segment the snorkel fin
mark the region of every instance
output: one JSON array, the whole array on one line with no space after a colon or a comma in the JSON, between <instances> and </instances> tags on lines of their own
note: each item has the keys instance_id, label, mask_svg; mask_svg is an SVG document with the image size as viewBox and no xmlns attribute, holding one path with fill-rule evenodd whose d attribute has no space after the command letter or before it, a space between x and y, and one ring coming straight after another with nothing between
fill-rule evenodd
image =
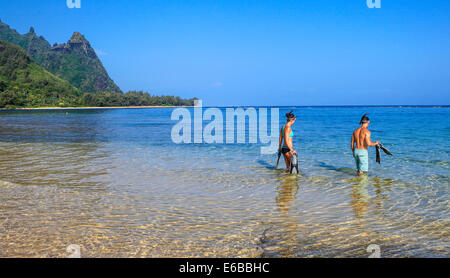
<instances>
[{"instance_id":1,"label":"snorkel fin","mask_svg":"<svg viewBox=\"0 0 450 278\"><path fill-rule=\"evenodd\" d=\"M296 154L294 154L291 161L291 165L290 174L294 173L293 172L294 168L296 169L296 173L299 174L298 163L298 155Z\"/></svg>"},{"instance_id":2,"label":"snorkel fin","mask_svg":"<svg viewBox=\"0 0 450 278\"><path fill-rule=\"evenodd\" d=\"M380 145L379 143L376 147L376 162L379 164L381 164L381 154L380 149Z\"/></svg>"},{"instance_id":3,"label":"snorkel fin","mask_svg":"<svg viewBox=\"0 0 450 278\"><path fill-rule=\"evenodd\" d=\"M380 143L379 145L378 145L381 150L383 150L383 152L390 156L394 155Z\"/></svg>"},{"instance_id":4,"label":"snorkel fin","mask_svg":"<svg viewBox=\"0 0 450 278\"><path fill-rule=\"evenodd\" d=\"M278 151L278 156L276 165L275 169L278 169L279 162L281 155L281 150Z\"/></svg>"},{"instance_id":5,"label":"snorkel fin","mask_svg":"<svg viewBox=\"0 0 450 278\"><path fill-rule=\"evenodd\" d=\"M383 150L383 152L390 156L392 156L392 153L387 149L386 149L381 143L376 146L376 162L380 164L381 164L381 151L379 150Z\"/></svg>"}]
</instances>

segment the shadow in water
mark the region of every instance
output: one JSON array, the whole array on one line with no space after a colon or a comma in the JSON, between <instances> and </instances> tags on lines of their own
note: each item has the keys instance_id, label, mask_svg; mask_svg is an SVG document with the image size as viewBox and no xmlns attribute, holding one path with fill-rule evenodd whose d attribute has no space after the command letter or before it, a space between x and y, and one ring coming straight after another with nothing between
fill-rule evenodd
<instances>
[{"instance_id":1,"label":"shadow in water","mask_svg":"<svg viewBox=\"0 0 450 278\"><path fill-rule=\"evenodd\" d=\"M269 170L279 170L274 166L276 165L272 165L263 160L258 160L257 162L262 166Z\"/></svg>"},{"instance_id":2,"label":"shadow in water","mask_svg":"<svg viewBox=\"0 0 450 278\"><path fill-rule=\"evenodd\" d=\"M351 168L347 168L343 167L344 168L338 168L334 166L323 162L319 162L318 165L319 166L326 169L331 170L342 173L352 175L356 175L356 170Z\"/></svg>"}]
</instances>

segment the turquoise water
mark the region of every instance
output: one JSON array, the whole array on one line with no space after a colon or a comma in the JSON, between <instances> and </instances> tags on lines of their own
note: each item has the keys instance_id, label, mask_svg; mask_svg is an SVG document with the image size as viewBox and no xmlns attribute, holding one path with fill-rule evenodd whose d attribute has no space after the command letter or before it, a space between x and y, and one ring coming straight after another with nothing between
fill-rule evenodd
<instances>
[{"instance_id":1,"label":"turquoise water","mask_svg":"<svg viewBox=\"0 0 450 278\"><path fill-rule=\"evenodd\" d=\"M292 109L298 117L294 127L294 147L299 154L300 175L287 175L275 169L276 155L261 155L259 144L173 144L170 135L175 122L169 119L173 109L127 109L64 111L0 111L0 257L65 257L67 245L78 244L84 257L368 257L367 246L378 243L383 257L446 257L450 255L449 233L450 229L449 214L450 109L443 107L428 108L394 107L280 107L280 117ZM349 139L362 114L370 111L372 139L380 141L394 153L393 158L383 155L381 165L375 164L375 149L369 150L370 171L368 176L355 177Z\"/></svg>"}]
</instances>

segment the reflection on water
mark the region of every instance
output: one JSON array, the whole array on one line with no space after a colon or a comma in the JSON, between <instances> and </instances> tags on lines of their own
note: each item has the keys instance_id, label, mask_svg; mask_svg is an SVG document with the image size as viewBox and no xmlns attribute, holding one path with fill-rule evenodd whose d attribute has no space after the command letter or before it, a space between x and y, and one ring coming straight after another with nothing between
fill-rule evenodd
<instances>
[{"instance_id":1,"label":"reflection on water","mask_svg":"<svg viewBox=\"0 0 450 278\"><path fill-rule=\"evenodd\" d=\"M281 212L287 215L290 208L290 203L294 201L299 189L299 180L298 175L282 175L279 179L279 185L277 189L278 194L276 198L276 202Z\"/></svg>"},{"instance_id":2,"label":"reflection on water","mask_svg":"<svg viewBox=\"0 0 450 278\"><path fill-rule=\"evenodd\" d=\"M296 232L299 228L296 218L290 215L289 211L292 209L292 205L295 200L297 194L299 190L299 175L282 175L279 179L280 184L277 188L278 193L276 198L276 202L278 207L281 214L280 218L283 232L283 244L277 247L278 255L285 257L290 257L295 256L295 247L297 243L296 240Z\"/></svg>"},{"instance_id":3,"label":"reflection on water","mask_svg":"<svg viewBox=\"0 0 450 278\"><path fill-rule=\"evenodd\" d=\"M369 209L369 203L370 197L368 192L367 187L369 183L369 179L367 175L363 175L359 177L357 177L357 181L352 185L352 192L351 196L352 200L352 206L354 210L356 218L357 217L364 216Z\"/></svg>"},{"instance_id":4,"label":"reflection on water","mask_svg":"<svg viewBox=\"0 0 450 278\"><path fill-rule=\"evenodd\" d=\"M366 250L369 244L381 245L381 255L388 257L449 257L449 153L445 151L448 141L436 141L432 149L416 150L414 154L406 143L397 145L399 134L388 135L379 125L373 135L381 136L396 154L379 166L371 158L371 172L367 176L356 177L345 134L353 127L342 115L361 114L351 109L327 110L327 123L318 116L324 113L320 108L301 110L294 143L300 154L301 175L288 175L274 168L276 156L259 156L259 145L175 145L170 142L170 109L119 110L62 112L11 112L0 114L0 257L66 257L67 245L78 244L84 257L368 257ZM310 140L313 134L325 134L333 124L333 140L323 139L327 144ZM375 109L372 114L393 118L410 116L408 110L399 113L388 109L378 114ZM434 136L431 128L422 136Z\"/></svg>"}]
</instances>

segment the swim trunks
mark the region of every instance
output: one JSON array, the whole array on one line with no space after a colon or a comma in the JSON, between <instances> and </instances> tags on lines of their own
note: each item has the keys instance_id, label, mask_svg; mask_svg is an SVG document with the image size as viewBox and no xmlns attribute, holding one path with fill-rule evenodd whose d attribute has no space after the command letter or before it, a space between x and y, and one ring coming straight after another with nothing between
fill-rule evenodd
<instances>
[{"instance_id":1,"label":"swim trunks","mask_svg":"<svg viewBox=\"0 0 450 278\"><path fill-rule=\"evenodd\" d=\"M355 149L354 156L356 163L357 170L363 172L368 172L369 166L368 150L356 149Z\"/></svg>"}]
</instances>

